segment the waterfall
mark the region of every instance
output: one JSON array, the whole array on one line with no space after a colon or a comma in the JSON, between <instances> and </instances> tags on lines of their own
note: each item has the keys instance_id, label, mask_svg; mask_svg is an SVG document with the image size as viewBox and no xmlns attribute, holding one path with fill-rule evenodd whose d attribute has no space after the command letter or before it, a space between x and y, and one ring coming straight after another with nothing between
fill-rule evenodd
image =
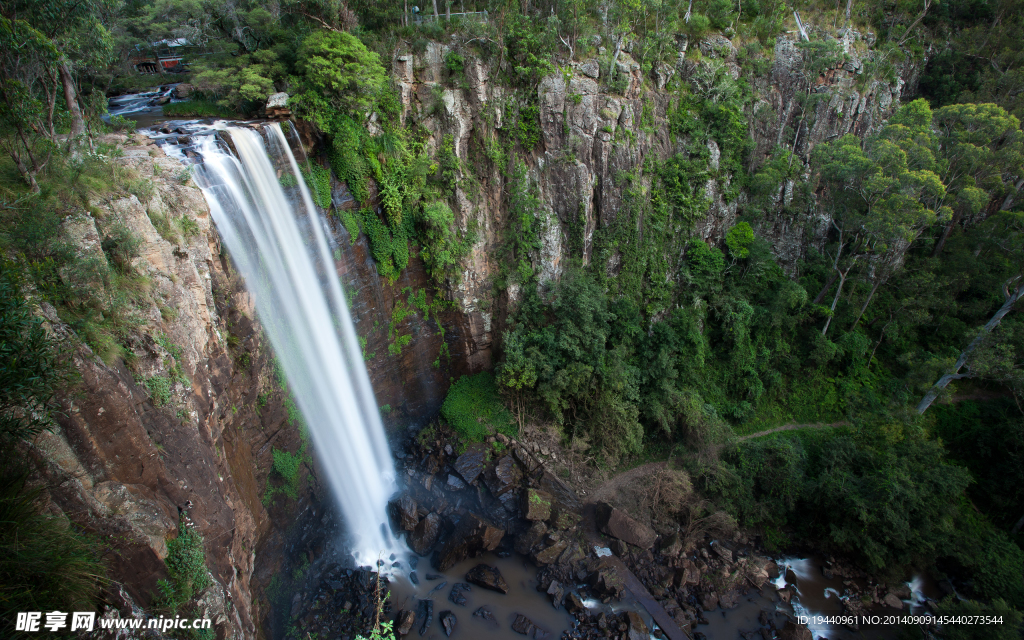
<instances>
[{"instance_id":1,"label":"waterfall","mask_svg":"<svg viewBox=\"0 0 1024 640\"><path fill-rule=\"evenodd\" d=\"M289 389L307 425L318 459L353 539L350 546L360 565L375 565L378 557L386 558L399 547L386 524L386 504L396 489L394 466L357 337L319 215L279 123L265 126L265 138L251 128L219 125L235 150L233 156L214 135L204 136L198 150L202 157L196 176L210 206L214 222L254 301L261 321L289 383ZM291 176L298 187L285 191L278 176Z\"/></svg>"}]
</instances>

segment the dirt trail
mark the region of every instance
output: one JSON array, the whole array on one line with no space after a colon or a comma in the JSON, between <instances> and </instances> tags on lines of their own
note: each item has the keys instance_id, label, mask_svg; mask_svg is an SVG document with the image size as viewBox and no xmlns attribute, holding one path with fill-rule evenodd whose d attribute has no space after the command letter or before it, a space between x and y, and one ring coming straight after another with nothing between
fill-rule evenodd
<instances>
[{"instance_id":1,"label":"dirt trail","mask_svg":"<svg viewBox=\"0 0 1024 640\"><path fill-rule=\"evenodd\" d=\"M639 478L655 473L668 466L668 461L659 461L644 464L611 477L588 494L585 499L585 503L592 504L612 499L620 488ZM846 420L833 423L789 424L739 437L736 441L744 441L780 432L799 429L812 429L831 428L850 425Z\"/></svg>"}]
</instances>

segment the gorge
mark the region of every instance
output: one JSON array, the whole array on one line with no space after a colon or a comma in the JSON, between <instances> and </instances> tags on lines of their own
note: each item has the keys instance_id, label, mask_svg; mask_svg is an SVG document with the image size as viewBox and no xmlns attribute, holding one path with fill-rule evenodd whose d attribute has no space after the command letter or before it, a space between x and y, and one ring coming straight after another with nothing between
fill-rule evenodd
<instances>
[{"instance_id":1,"label":"gorge","mask_svg":"<svg viewBox=\"0 0 1024 640\"><path fill-rule=\"evenodd\" d=\"M47 3L3 6L4 182L0 185L3 315L3 389L4 505L30 504L4 531L3 630L17 635L15 613L32 607L94 610L105 620L150 620L162 615L210 618L213 632L153 637L334 639L363 637L766 638L1010 638L1019 636L1023 598L1021 417L1024 141L1015 81L1020 14L1014 2L955 2L937 11L849 4L846 16L828 3L486 3L421 14L367 3L116 2L105 8ZM813 612L850 616L905 613L922 617L907 625L804 624L796 617ZM40 570L51 552L29 540L56 540L93 570ZM975 629L934 622L938 614L994 615L1006 622Z\"/></svg>"}]
</instances>

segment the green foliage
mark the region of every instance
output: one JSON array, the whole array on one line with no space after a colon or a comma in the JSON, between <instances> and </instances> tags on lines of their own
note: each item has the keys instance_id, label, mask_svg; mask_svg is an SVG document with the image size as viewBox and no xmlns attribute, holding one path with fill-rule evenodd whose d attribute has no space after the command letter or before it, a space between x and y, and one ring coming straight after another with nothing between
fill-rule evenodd
<instances>
[{"instance_id":1,"label":"green foliage","mask_svg":"<svg viewBox=\"0 0 1024 640\"><path fill-rule=\"evenodd\" d=\"M273 458L273 470L281 476L286 483L282 490L289 498L296 499L299 477L302 461L302 452L295 454L275 448L272 450Z\"/></svg>"},{"instance_id":2,"label":"green foliage","mask_svg":"<svg viewBox=\"0 0 1024 640\"><path fill-rule=\"evenodd\" d=\"M441 414L448 423L464 441L481 441L495 432L513 437L517 436L517 429L511 415L501 402L493 374L485 372L470 376L462 376L450 388L441 408Z\"/></svg>"},{"instance_id":3,"label":"green foliage","mask_svg":"<svg viewBox=\"0 0 1024 640\"><path fill-rule=\"evenodd\" d=\"M749 247L754 241L754 234L753 230L747 222L740 222L727 232L725 242L730 254L735 258L740 259L747 258L750 253Z\"/></svg>"},{"instance_id":4,"label":"green foliage","mask_svg":"<svg viewBox=\"0 0 1024 640\"><path fill-rule=\"evenodd\" d=\"M163 115L170 118L179 117L199 117L236 118L238 114L234 108L223 105L215 101L195 98L188 100L166 104L162 108Z\"/></svg>"},{"instance_id":5,"label":"green foliage","mask_svg":"<svg viewBox=\"0 0 1024 640\"><path fill-rule=\"evenodd\" d=\"M167 542L168 554L164 561L167 569L168 580L161 579L158 584L161 594L160 604L173 614L181 607L189 603L209 585L209 578L205 554L203 537L183 519L179 523L177 536Z\"/></svg>"},{"instance_id":6,"label":"green foliage","mask_svg":"<svg viewBox=\"0 0 1024 640\"><path fill-rule=\"evenodd\" d=\"M313 202L319 207L326 210L330 208L332 203L331 190L331 179L330 170L312 161L307 167L302 168L302 173L310 192Z\"/></svg>"},{"instance_id":7,"label":"green foliage","mask_svg":"<svg viewBox=\"0 0 1024 640\"><path fill-rule=\"evenodd\" d=\"M42 319L34 316L30 307L20 291L22 283L13 270L13 265L5 261L0 263L0 443L7 443L32 436L53 424L51 414L59 407L54 394L70 380L70 369L62 357L59 347L51 340L43 326Z\"/></svg>"},{"instance_id":8,"label":"green foliage","mask_svg":"<svg viewBox=\"0 0 1024 640\"><path fill-rule=\"evenodd\" d=\"M396 230L389 228L372 210L364 209L360 211L363 230L366 234L370 244L371 252L377 264L378 273L392 284L408 264L409 256L408 241L405 228L401 227Z\"/></svg>"},{"instance_id":9,"label":"green foliage","mask_svg":"<svg viewBox=\"0 0 1024 640\"><path fill-rule=\"evenodd\" d=\"M4 524L0 531L0 630L14 638L14 623L18 612L63 610L67 611L95 609L100 588L104 582L105 568L101 562L99 545L62 516L56 517L39 513L40 489L26 487L27 473L21 470L19 464L9 459L0 478L0 521ZM4 446L4 457L15 456L14 450Z\"/></svg>"},{"instance_id":10,"label":"green foliage","mask_svg":"<svg viewBox=\"0 0 1024 640\"><path fill-rule=\"evenodd\" d=\"M424 262L428 273L437 285L442 285L447 279L457 283L460 274L459 269L462 260L468 253L474 241L475 233L461 234L455 222L454 214L446 203L441 200L424 205L420 221L422 230L419 235L422 246L420 255Z\"/></svg>"},{"instance_id":11,"label":"green foliage","mask_svg":"<svg viewBox=\"0 0 1024 640\"><path fill-rule=\"evenodd\" d=\"M335 119L339 116L354 116L359 118L374 105L374 101L387 84L387 75L377 54L368 50L362 42L350 33L326 31L314 32L303 40L298 51L297 69L302 76L302 85L294 100L302 112L323 131L332 131Z\"/></svg>"},{"instance_id":12,"label":"green foliage","mask_svg":"<svg viewBox=\"0 0 1024 640\"><path fill-rule=\"evenodd\" d=\"M1003 598L996 598L989 603L979 602L973 600L959 601L953 596L949 596L939 604L937 615L948 618L964 620L964 624L948 624L941 627L940 637L946 640L1015 640L1020 637L1020 630L1024 617L1020 611L1012 607ZM1001 622L991 624L973 623L975 616L999 617Z\"/></svg>"}]
</instances>

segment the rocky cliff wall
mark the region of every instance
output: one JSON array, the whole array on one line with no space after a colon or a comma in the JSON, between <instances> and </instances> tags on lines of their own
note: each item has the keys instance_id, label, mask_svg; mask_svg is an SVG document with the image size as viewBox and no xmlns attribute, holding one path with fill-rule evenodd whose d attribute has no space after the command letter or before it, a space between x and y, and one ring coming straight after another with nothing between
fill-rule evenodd
<instances>
[{"instance_id":1,"label":"rocky cliff wall","mask_svg":"<svg viewBox=\"0 0 1024 640\"><path fill-rule=\"evenodd\" d=\"M125 357L108 364L79 340L72 356L81 381L63 397L58 429L42 434L27 448L41 472L52 514L62 513L96 536L103 546L112 584L106 591L106 615L128 617L154 611L158 580L166 577L167 540L175 536L181 512L187 514L203 537L211 585L200 598L200 614L213 619L219 637L254 638L261 615L251 580L257 562L271 568L280 561L286 527L316 499L311 491L268 510L261 502L273 464L272 449L298 449L298 432L288 421L250 301L224 255L201 191L190 182L184 166L141 136L108 138L124 152L112 160L118 168L152 184L152 190L137 189L141 194L94 201L90 209L68 219L64 226L84 257L104 258L101 244L114 227L125 227L142 242L133 266L141 283L129 310L133 326L123 338ZM46 304L42 310L54 334L65 337L73 330Z\"/></svg>"}]
</instances>

